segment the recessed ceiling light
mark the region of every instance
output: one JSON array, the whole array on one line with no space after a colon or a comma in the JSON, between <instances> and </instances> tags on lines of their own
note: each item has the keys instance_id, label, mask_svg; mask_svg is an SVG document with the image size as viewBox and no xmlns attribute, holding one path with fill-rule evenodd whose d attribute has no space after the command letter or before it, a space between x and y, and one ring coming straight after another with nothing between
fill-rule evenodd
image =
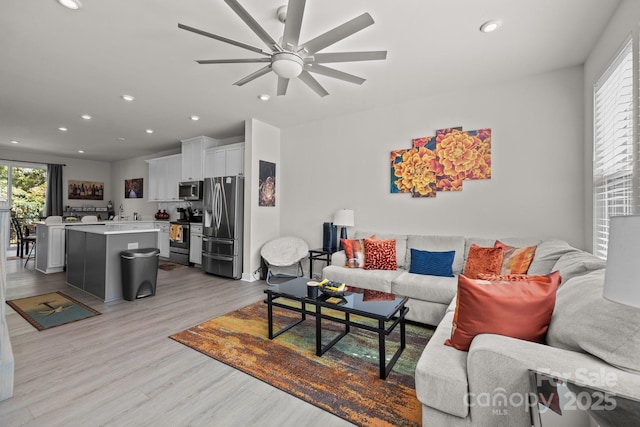
<instances>
[{"instance_id":1,"label":"recessed ceiling light","mask_svg":"<svg viewBox=\"0 0 640 427\"><path fill-rule=\"evenodd\" d=\"M18 144L20 142L17 140L11 140L10 143L14 144Z\"/></svg>"},{"instance_id":2,"label":"recessed ceiling light","mask_svg":"<svg viewBox=\"0 0 640 427\"><path fill-rule=\"evenodd\" d=\"M69 131L68 130L68 128L64 127L60 127L57 129L63 132Z\"/></svg>"},{"instance_id":3,"label":"recessed ceiling light","mask_svg":"<svg viewBox=\"0 0 640 427\"><path fill-rule=\"evenodd\" d=\"M193 115L191 117L190 115L190 120L194 121L198 121L200 118L199 116Z\"/></svg>"},{"instance_id":4,"label":"recessed ceiling light","mask_svg":"<svg viewBox=\"0 0 640 427\"><path fill-rule=\"evenodd\" d=\"M70 9L75 10L79 9L82 5L80 1L78 0L56 0L62 5Z\"/></svg>"},{"instance_id":5,"label":"recessed ceiling light","mask_svg":"<svg viewBox=\"0 0 640 427\"><path fill-rule=\"evenodd\" d=\"M491 20L482 24L480 28L480 31L484 33L489 33L495 31L501 27L502 25L502 21L498 20Z\"/></svg>"},{"instance_id":6,"label":"recessed ceiling light","mask_svg":"<svg viewBox=\"0 0 640 427\"><path fill-rule=\"evenodd\" d=\"M123 137L119 137L118 136L117 141L124 142L127 140Z\"/></svg>"},{"instance_id":7,"label":"recessed ceiling light","mask_svg":"<svg viewBox=\"0 0 640 427\"><path fill-rule=\"evenodd\" d=\"M91 116L87 114L83 114L82 116L81 114L81 118L85 120L89 120L92 119L92 116Z\"/></svg>"},{"instance_id":8,"label":"recessed ceiling light","mask_svg":"<svg viewBox=\"0 0 640 427\"><path fill-rule=\"evenodd\" d=\"M154 131L151 129L147 129L145 132L148 134L152 134Z\"/></svg>"},{"instance_id":9,"label":"recessed ceiling light","mask_svg":"<svg viewBox=\"0 0 640 427\"><path fill-rule=\"evenodd\" d=\"M78 150L78 153L84 153L84 150Z\"/></svg>"},{"instance_id":10,"label":"recessed ceiling light","mask_svg":"<svg viewBox=\"0 0 640 427\"><path fill-rule=\"evenodd\" d=\"M268 101L270 99L270 95L266 94L262 94L257 97L262 101Z\"/></svg>"},{"instance_id":11,"label":"recessed ceiling light","mask_svg":"<svg viewBox=\"0 0 640 427\"><path fill-rule=\"evenodd\" d=\"M125 101L130 102L134 100L135 98L133 96L126 94L125 94L120 97Z\"/></svg>"}]
</instances>

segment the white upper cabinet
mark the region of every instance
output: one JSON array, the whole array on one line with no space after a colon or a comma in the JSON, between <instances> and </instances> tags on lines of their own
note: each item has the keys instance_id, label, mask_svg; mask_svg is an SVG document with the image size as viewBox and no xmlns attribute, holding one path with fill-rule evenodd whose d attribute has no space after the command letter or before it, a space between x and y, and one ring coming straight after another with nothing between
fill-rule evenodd
<instances>
[{"instance_id":1,"label":"white upper cabinet","mask_svg":"<svg viewBox=\"0 0 640 427\"><path fill-rule=\"evenodd\" d=\"M152 202L167 201L178 201L178 183L181 179L182 161L182 155L178 154L154 159L147 160L149 167L148 201Z\"/></svg>"},{"instance_id":2,"label":"white upper cabinet","mask_svg":"<svg viewBox=\"0 0 640 427\"><path fill-rule=\"evenodd\" d=\"M205 154L205 150L219 144L218 140L203 136L192 138L181 141L182 145L182 168L181 181L200 181L204 179Z\"/></svg>"},{"instance_id":3,"label":"white upper cabinet","mask_svg":"<svg viewBox=\"0 0 640 427\"><path fill-rule=\"evenodd\" d=\"M233 176L244 174L244 143L241 142L207 149L205 152L205 166L204 173L205 177Z\"/></svg>"}]
</instances>

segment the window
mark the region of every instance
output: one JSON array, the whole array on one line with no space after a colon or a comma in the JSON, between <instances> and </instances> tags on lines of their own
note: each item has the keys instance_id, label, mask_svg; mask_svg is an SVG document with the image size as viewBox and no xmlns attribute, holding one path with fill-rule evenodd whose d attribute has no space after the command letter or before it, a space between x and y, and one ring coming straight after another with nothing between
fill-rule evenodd
<instances>
[{"instance_id":1,"label":"window","mask_svg":"<svg viewBox=\"0 0 640 427\"><path fill-rule=\"evenodd\" d=\"M600 79L596 83L594 90L594 160L593 164L594 212L593 248L594 254L604 258L607 254L609 230L609 218L618 215L628 215L634 213L634 160L633 131L634 123L633 112L634 108L633 95L633 60L632 43L630 39Z\"/></svg>"}]
</instances>

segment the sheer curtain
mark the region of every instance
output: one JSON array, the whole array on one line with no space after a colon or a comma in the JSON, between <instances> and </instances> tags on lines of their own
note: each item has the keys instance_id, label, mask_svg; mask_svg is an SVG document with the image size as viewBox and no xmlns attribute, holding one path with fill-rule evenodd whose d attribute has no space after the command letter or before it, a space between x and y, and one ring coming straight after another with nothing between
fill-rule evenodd
<instances>
[{"instance_id":1,"label":"sheer curtain","mask_svg":"<svg viewBox=\"0 0 640 427\"><path fill-rule=\"evenodd\" d=\"M55 215L60 217L63 213L63 165L57 164L47 164L47 177L46 210L46 216L50 216Z\"/></svg>"}]
</instances>

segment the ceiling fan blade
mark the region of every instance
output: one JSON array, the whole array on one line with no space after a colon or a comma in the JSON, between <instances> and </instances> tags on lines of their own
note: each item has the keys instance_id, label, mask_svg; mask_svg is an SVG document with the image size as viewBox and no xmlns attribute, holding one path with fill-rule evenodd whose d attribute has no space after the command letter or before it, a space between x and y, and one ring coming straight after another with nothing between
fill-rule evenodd
<instances>
[{"instance_id":1,"label":"ceiling fan blade","mask_svg":"<svg viewBox=\"0 0 640 427\"><path fill-rule=\"evenodd\" d=\"M179 23L177 27L197 34L198 34L218 40L227 43L249 50L258 53L266 55L270 55L270 53L266 52L256 47L240 42L220 36L201 30L188 26Z\"/></svg>"},{"instance_id":2,"label":"ceiling fan blade","mask_svg":"<svg viewBox=\"0 0 640 427\"><path fill-rule=\"evenodd\" d=\"M232 84L234 85L241 86L253 80L266 74L271 71L271 65L268 65Z\"/></svg>"},{"instance_id":3,"label":"ceiling fan blade","mask_svg":"<svg viewBox=\"0 0 640 427\"><path fill-rule=\"evenodd\" d=\"M289 81L289 79L278 77L277 95L280 96L280 95L284 95L286 94Z\"/></svg>"},{"instance_id":4,"label":"ceiling fan blade","mask_svg":"<svg viewBox=\"0 0 640 427\"><path fill-rule=\"evenodd\" d=\"M234 11L251 29L270 49L277 51L281 51L282 49L279 45L260 25L236 0L224 0Z\"/></svg>"},{"instance_id":5,"label":"ceiling fan blade","mask_svg":"<svg viewBox=\"0 0 640 427\"><path fill-rule=\"evenodd\" d=\"M300 46L300 49L306 49L307 53L311 55L357 32L373 24L375 22L367 12L307 42Z\"/></svg>"},{"instance_id":6,"label":"ceiling fan blade","mask_svg":"<svg viewBox=\"0 0 640 427\"><path fill-rule=\"evenodd\" d=\"M360 85L366 80L357 76L317 64L313 64L311 65L307 65L304 69L310 72L319 74L338 79L352 83Z\"/></svg>"},{"instance_id":7,"label":"ceiling fan blade","mask_svg":"<svg viewBox=\"0 0 640 427\"><path fill-rule=\"evenodd\" d=\"M250 58L248 59L230 59L208 60L196 60L197 63L202 64L224 64L231 63L229 64L236 63L256 63L271 62L271 58Z\"/></svg>"},{"instance_id":8,"label":"ceiling fan blade","mask_svg":"<svg viewBox=\"0 0 640 427\"><path fill-rule=\"evenodd\" d=\"M290 44L292 49L298 46L306 0L289 0L286 17L283 39L283 47L287 48Z\"/></svg>"},{"instance_id":9,"label":"ceiling fan blade","mask_svg":"<svg viewBox=\"0 0 640 427\"><path fill-rule=\"evenodd\" d=\"M318 63L348 62L378 60L385 60L387 55L387 51L370 51L366 52L351 52L329 53L315 53L311 62Z\"/></svg>"},{"instance_id":10,"label":"ceiling fan blade","mask_svg":"<svg viewBox=\"0 0 640 427\"><path fill-rule=\"evenodd\" d=\"M320 96L323 97L329 94L317 81L316 79L312 77L310 73L306 71L302 71L298 78L308 86Z\"/></svg>"}]
</instances>

